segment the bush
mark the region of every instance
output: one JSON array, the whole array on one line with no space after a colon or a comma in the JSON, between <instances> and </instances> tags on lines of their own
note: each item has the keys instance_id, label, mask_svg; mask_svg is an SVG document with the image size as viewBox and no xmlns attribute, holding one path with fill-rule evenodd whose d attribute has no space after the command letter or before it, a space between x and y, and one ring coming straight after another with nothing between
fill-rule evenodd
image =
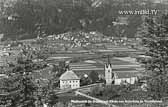
<instances>
[{"instance_id":1,"label":"bush","mask_svg":"<svg viewBox=\"0 0 168 107\"><path fill-rule=\"evenodd\" d=\"M92 88L91 90L91 94L94 96L103 96L103 88L101 87L97 87L99 86Z\"/></svg>"}]
</instances>

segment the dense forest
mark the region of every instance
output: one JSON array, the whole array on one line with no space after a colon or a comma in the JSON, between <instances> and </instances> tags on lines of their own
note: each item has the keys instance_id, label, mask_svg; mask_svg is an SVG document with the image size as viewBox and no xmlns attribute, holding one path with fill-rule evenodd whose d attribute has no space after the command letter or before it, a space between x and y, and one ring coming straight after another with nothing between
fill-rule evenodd
<instances>
[{"instance_id":1,"label":"dense forest","mask_svg":"<svg viewBox=\"0 0 168 107\"><path fill-rule=\"evenodd\" d=\"M165 4L156 4L151 1L141 0L84 0L1 0L0 5L0 33L4 34L4 41L8 38L13 39L17 39L36 38L38 34L46 36L46 35L63 33L69 31L82 31L86 32L93 31L97 31L102 33L108 36L117 36L118 32L123 32L124 36L130 37L134 37L137 31L138 26L142 24L142 15L123 15L119 14L119 11L124 10L135 10L156 9L160 10L166 8ZM116 25L112 22L123 22L127 24L120 24Z\"/></svg>"}]
</instances>

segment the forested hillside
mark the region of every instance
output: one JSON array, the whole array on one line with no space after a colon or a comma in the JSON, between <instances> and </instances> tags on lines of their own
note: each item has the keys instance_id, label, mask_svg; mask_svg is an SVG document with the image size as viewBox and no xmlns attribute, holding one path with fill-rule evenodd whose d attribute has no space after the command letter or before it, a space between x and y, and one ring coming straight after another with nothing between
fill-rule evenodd
<instances>
[{"instance_id":1,"label":"forested hillside","mask_svg":"<svg viewBox=\"0 0 168 107\"><path fill-rule=\"evenodd\" d=\"M64 33L68 31L82 31L86 32L93 31L97 31L102 33L108 36L121 36L120 33L123 33L122 37L123 36L131 37L135 36L138 27L142 22L142 15L123 15L119 14L119 10L132 10L153 9L157 9L159 10L167 8L165 4L157 4L150 1L142 0L7 0L1 0L0 5L0 33L4 33L4 39L8 38L13 39L18 39L35 38L39 35L44 36L52 34L57 34ZM124 24L119 24L115 25L114 22L119 22Z\"/></svg>"}]
</instances>

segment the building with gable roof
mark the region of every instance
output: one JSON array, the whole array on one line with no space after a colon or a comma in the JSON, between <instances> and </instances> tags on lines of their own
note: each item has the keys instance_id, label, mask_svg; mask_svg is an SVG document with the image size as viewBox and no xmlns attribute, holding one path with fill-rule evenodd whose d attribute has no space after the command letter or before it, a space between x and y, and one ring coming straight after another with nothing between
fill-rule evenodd
<instances>
[{"instance_id":1,"label":"building with gable roof","mask_svg":"<svg viewBox=\"0 0 168 107\"><path fill-rule=\"evenodd\" d=\"M59 79L60 79L60 89L66 89L70 88L73 89L81 87L80 86L80 79L71 69L67 69L67 71L61 75Z\"/></svg>"}]
</instances>

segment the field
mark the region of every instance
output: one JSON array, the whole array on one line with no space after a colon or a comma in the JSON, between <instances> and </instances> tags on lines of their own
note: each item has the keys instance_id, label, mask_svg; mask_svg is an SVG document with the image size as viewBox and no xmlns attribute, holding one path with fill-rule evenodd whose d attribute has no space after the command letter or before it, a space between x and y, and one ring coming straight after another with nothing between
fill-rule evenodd
<instances>
[{"instance_id":1,"label":"field","mask_svg":"<svg viewBox=\"0 0 168 107\"><path fill-rule=\"evenodd\" d=\"M73 60L75 58L79 61L70 63L70 67L76 74L82 76L80 75L89 74L92 70L96 71L100 74L104 74L104 65L107 63L108 59L106 58L101 57L101 55L91 54L83 54L81 53L79 54L75 53L77 54L56 54L55 56L48 58L47 62L49 63L58 65L58 62L62 60L68 61L69 60ZM141 68L141 65L138 63L137 63L135 59L130 57L111 57L110 60L111 65L112 63L112 68L114 72L118 72L123 74L120 75L126 75L124 74L131 75L137 74L139 73L137 69Z\"/></svg>"},{"instance_id":2,"label":"field","mask_svg":"<svg viewBox=\"0 0 168 107\"><path fill-rule=\"evenodd\" d=\"M125 76L126 77L136 76L140 74L138 70L136 69L142 68L140 64L136 62L137 61L133 58L129 57L114 57L113 54L114 51L119 52L126 53L129 51L135 51L137 50L128 49L127 47L123 46L116 46L109 44L104 44L102 45L106 45L106 49L100 49L99 47L92 50L87 50L87 52L82 50L80 49L82 48L74 48L73 51L57 51L57 53L50 55L51 56L47 59L47 63L49 64L53 64L58 65L60 61L70 61L70 69L71 69L80 77L84 75L85 74L90 75L88 74L92 71L95 71L99 73L97 74L104 75L104 67L107 62L108 62L107 55L110 55L110 62L112 65L112 69L114 72L120 74L117 76L121 77ZM45 73L49 71L46 71L41 74L47 74ZM101 52L100 50L106 50ZM95 52L97 51L98 53ZM47 75L49 75L48 73ZM41 77L40 75L39 77Z\"/></svg>"}]
</instances>

